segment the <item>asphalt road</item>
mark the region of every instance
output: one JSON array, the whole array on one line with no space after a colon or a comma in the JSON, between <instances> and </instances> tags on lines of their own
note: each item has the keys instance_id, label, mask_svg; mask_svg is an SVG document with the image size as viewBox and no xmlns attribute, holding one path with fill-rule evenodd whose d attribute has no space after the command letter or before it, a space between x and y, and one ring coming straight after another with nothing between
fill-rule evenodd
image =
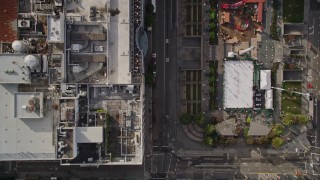
<instances>
[{"instance_id":1,"label":"asphalt road","mask_svg":"<svg viewBox=\"0 0 320 180\"><path fill-rule=\"evenodd\" d=\"M120 178L130 178L143 179L144 175L143 166L108 166L90 167L68 166L60 166L58 162L21 162L12 164L12 169L15 169L18 174L17 178L23 178L28 175L31 176L35 176L36 175L44 177L56 176L62 179L79 178L95 178L99 177Z\"/></svg>"},{"instance_id":2,"label":"asphalt road","mask_svg":"<svg viewBox=\"0 0 320 180\"><path fill-rule=\"evenodd\" d=\"M176 116L176 107L177 77L176 72L177 72L176 49L176 27L174 26L176 21L176 5L177 1L171 0L164 0L162 1L157 1L157 9L153 34L152 46L153 52L157 53L157 59L156 57L157 67L157 79L153 94L156 95L153 97L154 103L154 108L153 106L154 113L153 128L154 146L168 146L172 135L174 135L174 129L173 129ZM165 43L167 38L171 43ZM166 58L170 58L167 62Z\"/></svg>"},{"instance_id":3,"label":"asphalt road","mask_svg":"<svg viewBox=\"0 0 320 180\"><path fill-rule=\"evenodd\" d=\"M176 39L176 13L177 1L173 0L163 0L161 1L157 0L157 5L156 16L152 34L152 51L157 54L156 62L157 66L157 76L156 85L153 89L153 154L150 159L151 163L151 172L152 177L168 177L170 173L175 173L177 170L178 162L177 157L172 155L169 146L169 144L175 136L175 123L177 115L177 82ZM169 57L169 61L165 59Z\"/></svg>"}]
</instances>

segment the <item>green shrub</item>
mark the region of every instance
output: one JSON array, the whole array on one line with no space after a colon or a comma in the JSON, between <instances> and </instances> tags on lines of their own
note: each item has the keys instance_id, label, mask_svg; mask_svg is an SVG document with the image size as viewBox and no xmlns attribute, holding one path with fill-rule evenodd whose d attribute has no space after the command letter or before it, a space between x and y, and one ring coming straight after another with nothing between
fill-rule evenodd
<instances>
[{"instance_id":1,"label":"green shrub","mask_svg":"<svg viewBox=\"0 0 320 180\"><path fill-rule=\"evenodd\" d=\"M193 120L193 117L189 114L185 113L181 115L180 118L180 122L184 125L190 124Z\"/></svg>"},{"instance_id":2,"label":"green shrub","mask_svg":"<svg viewBox=\"0 0 320 180\"><path fill-rule=\"evenodd\" d=\"M272 146L276 149L277 149L281 148L284 143L284 140L278 137L276 137L272 139Z\"/></svg>"}]
</instances>

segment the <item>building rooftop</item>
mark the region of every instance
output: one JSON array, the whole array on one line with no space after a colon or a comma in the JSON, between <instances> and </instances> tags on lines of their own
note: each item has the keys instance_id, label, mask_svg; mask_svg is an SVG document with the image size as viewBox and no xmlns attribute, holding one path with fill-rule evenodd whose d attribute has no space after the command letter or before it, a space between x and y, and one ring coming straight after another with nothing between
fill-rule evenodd
<instances>
[{"instance_id":1,"label":"building rooftop","mask_svg":"<svg viewBox=\"0 0 320 180\"><path fill-rule=\"evenodd\" d=\"M64 33L65 35L64 28L64 19L61 15L59 19L57 19L53 16L48 16L48 21L47 19L48 27L48 38L47 36L48 42L59 43L63 43L64 41Z\"/></svg>"},{"instance_id":2,"label":"building rooftop","mask_svg":"<svg viewBox=\"0 0 320 180\"><path fill-rule=\"evenodd\" d=\"M40 118L20 118L16 117L15 112L15 95L18 95L19 98L21 94L17 94L14 92L18 92L18 85L12 84L2 84L0 87L0 99L5 100L1 105L0 112L0 160L47 160L55 158L55 148L53 144L53 115L52 111L48 111L44 117Z\"/></svg>"},{"instance_id":3,"label":"building rooftop","mask_svg":"<svg viewBox=\"0 0 320 180\"><path fill-rule=\"evenodd\" d=\"M127 0L111 0L110 3L111 8L114 9L118 8L121 13L116 16L110 18L109 46L109 50L110 54L109 53L110 60L108 63L109 73L108 75L110 84L131 84L131 73L130 66L131 60L130 53L130 26L131 22L129 22L130 18L129 19L130 8L129 4Z\"/></svg>"},{"instance_id":4,"label":"building rooftop","mask_svg":"<svg viewBox=\"0 0 320 180\"><path fill-rule=\"evenodd\" d=\"M267 90L271 89L271 70L260 70L260 89L264 89Z\"/></svg>"},{"instance_id":5,"label":"building rooftop","mask_svg":"<svg viewBox=\"0 0 320 180\"><path fill-rule=\"evenodd\" d=\"M76 143L102 143L103 141L103 127L76 127Z\"/></svg>"},{"instance_id":6,"label":"building rooftop","mask_svg":"<svg viewBox=\"0 0 320 180\"><path fill-rule=\"evenodd\" d=\"M4 0L0 0L0 5L1 3L0 10L0 30L1 28L0 35L0 43L1 41L8 42L13 42L17 37L17 20L18 6L18 2L20 1L12 1Z\"/></svg>"},{"instance_id":7,"label":"building rooftop","mask_svg":"<svg viewBox=\"0 0 320 180\"><path fill-rule=\"evenodd\" d=\"M5 83L23 84L27 84L31 82L29 75L29 71L26 66L24 59L27 56L24 54L0 54L0 67L3 67L0 71L0 84Z\"/></svg>"},{"instance_id":8,"label":"building rooftop","mask_svg":"<svg viewBox=\"0 0 320 180\"><path fill-rule=\"evenodd\" d=\"M224 74L224 108L252 108L253 106L253 99L252 101L253 93L253 76L254 66L252 61L225 61L224 64L224 69L225 67Z\"/></svg>"}]
</instances>

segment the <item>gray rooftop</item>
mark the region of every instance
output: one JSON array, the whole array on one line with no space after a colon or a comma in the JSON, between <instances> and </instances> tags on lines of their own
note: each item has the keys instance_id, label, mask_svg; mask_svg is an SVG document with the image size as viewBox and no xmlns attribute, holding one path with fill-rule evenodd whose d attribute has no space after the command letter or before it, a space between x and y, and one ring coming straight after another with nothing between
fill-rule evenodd
<instances>
[{"instance_id":1,"label":"gray rooftop","mask_svg":"<svg viewBox=\"0 0 320 180\"><path fill-rule=\"evenodd\" d=\"M2 101L0 111L0 160L40 160L55 159L55 149L53 145L53 115L52 111L48 111L45 117L41 118L30 118L24 119L15 117L15 94L18 90L18 85L12 84L6 84L4 85L0 85L0 98Z\"/></svg>"},{"instance_id":2,"label":"gray rooftop","mask_svg":"<svg viewBox=\"0 0 320 180\"><path fill-rule=\"evenodd\" d=\"M1 66L0 73L0 84L6 83L21 84L27 84L31 82L29 78L29 70L28 70L24 61L24 56L25 58L26 54L0 54L0 68Z\"/></svg>"},{"instance_id":3,"label":"gray rooftop","mask_svg":"<svg viewBox=\"0 0 320 180\"><path fill-rule=\"evenodd\" d=\"M129 20L130 8L129 10L130 4L128 0L111 0L110 3L111 8L114 9L118 8L121 13L116 16L111 17L110 21L109 42L109 59L108 63L109 73L108 75L110 84L131 84L131 77L130 62L131 64L130 55L130 24Z\"/></svg>"}]
</instances>

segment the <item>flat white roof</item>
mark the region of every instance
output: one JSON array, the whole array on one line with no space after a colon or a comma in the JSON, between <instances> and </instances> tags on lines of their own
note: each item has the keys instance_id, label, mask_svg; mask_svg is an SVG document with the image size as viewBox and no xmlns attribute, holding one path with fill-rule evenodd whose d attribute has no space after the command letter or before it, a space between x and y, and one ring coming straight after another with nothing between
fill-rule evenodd
<instances>
[{"instance_id":1,"label":"flat white roof","mask_svg":"<svg viewBox=\"0 0 320 180\"><path fill-rule=\"evenodd\" d=\"M24 61L24 56L25 58L26 54L0 54L0 68L1 66L0 73L0 84L6 83L19 84L28 84L32 82L29 78L29 70L28 70Z\"/></svg>"},{"instance_id":2,"label":"flat white roof","mask_svg":"<svg viewBox=\"0 0 320 180\"><path fill-rule=\"evenodd\" d=\"M49 42L62 43L64 42L64 15L61 14L59 19L55 19L55 17L53 16L48 16L47 20L48 32L47 39Z\"/></svg>"},{"instance_id":3,"label":"flat white roof","mask_svg":"<svg viewBox=\"0 0 320 180\"><path fill-rule=\"evenodd\" d=\"M252 61L225 61L224 64L224 108L252 108L253 106L253 78L254 66Z\"/></svg>"},{"instance_id":4,"label":"flat white roof","mask_svg":"<svg viewBox=\"0 0 320 180\"><path fill-rule=\"evenodd\" d=\"M273 109L273 90L271 89L267 90L265 92L265 109Z\"/></svg>"},{"instance_id":5,"label":"flat white roof","mask_svg":"<svg viewBox=\"0 0 320 180\"><path fill-rule=\"evenodd\" d=\"M76 143L102 143L103 141L103 127L76 127Z\"/></svg>"},{"instance_id":6,"label":"flat white roof","mask_svg":"<svg viewBox=\"0 0 320 180\"><path fill-rule=\"evenodd\" d=\"M0 86L0 97L1 101L0 116L0 160L51 160L55 159L55 149L53 141L53 111L48 111L45 117L38 119L30 118L26 119L16 118L14 113L15 113L14 107L15 105L14 96L18 89L18 85L12 84L4 84Z\"/></svg>"},{"instance_id":7,"label":"flat white roof","mask_svg":"<svg viewBox=\"0 0 320 180\"><path fill-rule=\"evenodd\" d=\"M130 18L129 19L130 11L130 1L126 0L110 0L110 8L114 9L118 8L120 12L119 14L113 17L111 15L110 20L109 43L109 54L108 65L109 71L108 76L110 84L131 84L131 74L130 65L131 61L130 54L131 54L130 50L130 26L131 22L129 22Z\"/></svg>"},{"instance_id":8,"label":"flat white roof","mask_svg":"<svg viewBox=\"0 0 320 180\"><path fill-rule=\"evenodd\" d=\"M21 118L42 118L43 116L43 93L25 92L21 92L17 93L14 93L14 105L15 113L14 117Z\"/></svg>"},{"instance_id":9,"label":"flat white roof","mask_svg":"<svg viewBox=\"0 0 320 180\"><path fill-rule=\"evenodd\" d=\"M260 70L260 89L271 89L271 70Z\"/></svg>"}]
</instances>

